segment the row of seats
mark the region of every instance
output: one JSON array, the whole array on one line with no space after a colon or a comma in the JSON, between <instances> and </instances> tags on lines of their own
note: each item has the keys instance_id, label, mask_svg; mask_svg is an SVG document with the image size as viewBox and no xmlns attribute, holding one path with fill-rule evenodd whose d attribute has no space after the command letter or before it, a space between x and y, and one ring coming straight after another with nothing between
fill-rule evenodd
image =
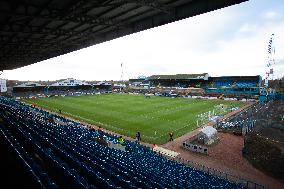
<instances>
[{"instance_id":1,"label":"row of seats","mask_svg":"<svg viewBox=\"0 0 284 189\"><path fill-rule=\"evenodd\" d=\"M31 107L4 97L0 97L0 105L2 110L0 114L1 120L1 134L5 136L19 153L23 160L28 166L38 184L39 188L70 188L74 189L93 188L107 188L111 189L118 188L221 188L243 188L239 185L228 181L188 167L183 164L165 158L145 147L127 140L125 142L126 151L122 151L114 148L111 148L97 144L95 138L102 134L108 142L118 143L118 136L104 132L91 129L81 124L36 108Z\"/></svg>"},{"instance_id":2,"label":"row of seats","mask_svg":"<svg viewBox=\"0 0 284 189\"><path fill-rule=\"evenodd\" d=\"M281 114L279 117L279 112L283 111L283 108L281 111L282 106L280 106L281 102L275 102L271 101L265 104L259 103L257 103L248 108L243 111L240 112L224 121L220 122L216 125L217 129L230 129L237 128L241 129L246 127L248 131L253 131L255 125L262 123L272 126L271 122L277 123L281 124Z\"/></svg>"},{"instance_id":3,"label":"row of seats","mask_svg":"<svg viewBox=\"0 0 284 189\"><path fill-rule=\"evenodd\" d=\"M223 87L229 87L233 86L242 88L247 87L256 87L258 86L258 82L256 81L238 81L236 82L228 80L226 81L215 81L211 87L218 87L216 88Z\"/></svg>"}]
</instances>

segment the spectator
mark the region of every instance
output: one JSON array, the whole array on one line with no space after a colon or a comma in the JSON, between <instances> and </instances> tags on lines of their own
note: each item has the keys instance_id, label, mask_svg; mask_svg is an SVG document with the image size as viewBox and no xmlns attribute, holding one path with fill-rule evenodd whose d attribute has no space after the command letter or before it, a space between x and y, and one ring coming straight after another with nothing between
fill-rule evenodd
<instances>
[{"instance_id":1,"label":"spectator","mask_svg":"<svg viewBox=\"0 0 284 189\"><path fill-rule=\"evenodd\" d=\"M169 135L170 138L169 141L173 141L173 132L170 132Z\"/></svg>"},{"instance_id":2,"label":"spectator","mask_svg":"<svg viewBox=\"0 0 284 189\"><path fill-rule=\"evenodd\" d=\"M97 131L94 127L87 125L87 128L92 132L98 133L97 132Z\"/></svg>"},{"instance_id":3,"label":"spectator","mask_svg":"<svg viewBox=\"0 0 284 189\"><path fill-rule=\"evenodd\" d=\"M124 145L125 143L125 141L122 137L121 135L118 139L119 144Z\"/></svg>"},{"instance_id":4,"label":"spectator","mask_svg":"<svg viewBox=\"0 0 284 189\"><path fill-rule=\"evenodd\" d=\"M141 140L141 135L139 131L136 133L136 141L139 143Z\"/></svg>"}]
</instances>

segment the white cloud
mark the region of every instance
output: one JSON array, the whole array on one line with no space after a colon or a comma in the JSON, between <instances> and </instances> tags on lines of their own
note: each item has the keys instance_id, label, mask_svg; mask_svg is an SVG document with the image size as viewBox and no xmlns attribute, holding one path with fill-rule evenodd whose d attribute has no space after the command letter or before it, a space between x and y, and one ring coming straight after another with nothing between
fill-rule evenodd
<instances>
[{"instance_id":1,"label":"white cloud","mask_svg":"<svg viewBox=\"0 0 284 189\"><path fill-rule=\"evenodd\" d=\"M264 13L264 18L267 19L275 19L273 18L277 17L277 13L274 11L268 11Z\"/></svg>"},{"instance_id":2,"label":"white cloud","mask_svg":"<svg viewBox=\"0 0 284 189\"><path fill-rule=\"evenodd\" d=\"M255 24L253 24L245 23L241 25L237 32L241 34L248 35L248 34L250 35L258 29L258 26Z\"/></svg>"}]
</instances>

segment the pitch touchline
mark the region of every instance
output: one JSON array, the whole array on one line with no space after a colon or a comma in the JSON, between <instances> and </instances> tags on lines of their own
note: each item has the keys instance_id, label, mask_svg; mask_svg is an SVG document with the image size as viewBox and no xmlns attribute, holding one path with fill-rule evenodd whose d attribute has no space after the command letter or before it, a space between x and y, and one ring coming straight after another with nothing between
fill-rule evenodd
<instances>
[{"instance_id":1,"label":"pitch touchline","mask_svg":"<svg viewBox=\"0 0 284 189\"><path fill-rule=\"evenodd\" d=\"M117 127L116 127L112 125L106 124L96 121L86 118L82 117L83 116L76 115L66 112L63 113L80 119L95 123L96 124L112 128L122 131L125 131L133 135L134 135L134 132ZM167 135L165 134L163 135L161 135L156 137L148 136L144 136L145 138L149 138L155 140L162 137L163 136ZM50 110L53 111L57 110L55 109L45 105L40 105L40 106ZM176 130L173 131L175 131L185 128L186 126L183 127Z\"/></svg>"},{"instance_id":2,"label":"pitch touchline","mask_svg":"<svg viewBox=\"0 0 284 189\"><path fill-rule=\"evenodd\" d=\"M131 130L127 130L117 127L116 127L112 125L106 124L96 121L86 118L85 118L81 116L70 114L72 113L65 112L65 114L76 117L80 119L85 120L90 122L94 122L96 124L104 126L111 128L112 128L123 131L127 132L134 135L134 132L130 131ZM150 138L155 140L156 139L160 137L160 136L158 137L144 136L146 138Z\"/></svg>"}]
</instances>

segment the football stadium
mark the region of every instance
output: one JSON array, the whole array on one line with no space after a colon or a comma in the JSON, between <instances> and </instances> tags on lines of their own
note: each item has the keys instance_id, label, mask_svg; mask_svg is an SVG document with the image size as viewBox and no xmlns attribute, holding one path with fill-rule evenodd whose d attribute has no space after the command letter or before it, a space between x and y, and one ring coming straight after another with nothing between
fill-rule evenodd
<instances>
[{"instance_id":1,"label":"football stadium","mask_svg":"<svg viewBox=\"0 0 284 189\"><path fill-rule=\"evenodd\" d=\"M284 187L284 78L273 78L275 63L274 33L268 43L269 58L264 79L261 74L220 76L214 73L200 73L193 70L189 74L186 69L183 73L167 74L161 70L149 75L123 79L123 64L121 63L121 80L82 80L78 77L61 79L32 81L26 80L0 79L0 163L2 188L57 189L127 189L131 188L148 189L276 189ZM111 1L73 0L33 0L29 1L0 1L0 21L3 26L0 30L0 41L1 49L0 64L1 74L52 58L128 35L199 15L248 2L247 0L197 0ZM36 74L24 72L26 76ZM111 76L111 67L107 71ZM269 18L275 16L270 13Z\"/></svg>"}]
</instances>

